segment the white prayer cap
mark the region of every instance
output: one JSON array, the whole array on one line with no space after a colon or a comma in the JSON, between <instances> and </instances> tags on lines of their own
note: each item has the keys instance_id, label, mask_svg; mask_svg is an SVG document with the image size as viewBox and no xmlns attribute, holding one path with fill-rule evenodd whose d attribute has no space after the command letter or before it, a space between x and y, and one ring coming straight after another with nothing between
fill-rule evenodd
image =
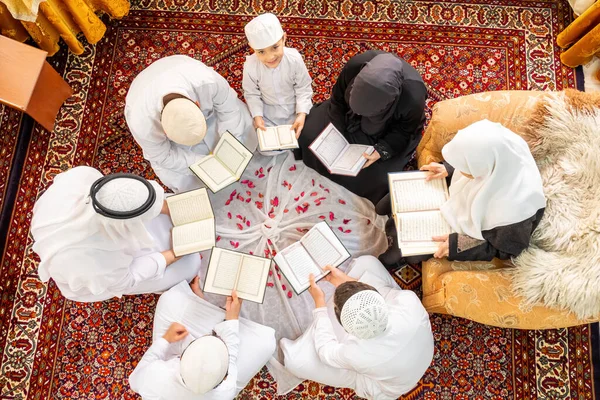
<instances>
[{"instance_id":1,"label":"white prayer cap","mask_svg":"<svg viewBox=\"0 0 600 400\"><path fill-rule=\"evenodd\" d=\"M142 215L152 208L156 201L157 196L155 188L144 178L131 174L118 173L105 176L99 179L93 183L90 190L90 194L94 208L97 213L110 218L119 219L129 219Z\"/></svg>"},{"instance_id":2,"label":"white prayer cap","mask_svg":"<svg viewBox=\"0 0 600 400\"><path fill-rule=\"evenodd\" d=\"M264 49L275 44L277 42L283 37L284 33L278 18L273 13L266 13L258 16L251 20L244 28L250 47L256 50L260 49Z\"/></svg>"},{"instance_id":3,"label":"white prayer cap","mask_svg":"<svg viewBox=\"0 0 600 400\"><path fill-rule=\"evenodd\" d=\"M388 309L384 299L377 291L371 290L362 290L349 298L344 304L340 316L341 324L347 332L361 339L370 339L379 335L385 331L388 321Z\"/></svg>"},{"instance_id":4,"label":"white prayer cap","mask_svg":"<svg viewBox=\"0 0 600 400\"><path fill-rule=\"evenodd\" d=\"M174 142L188 146L192 146L201 142L206 135L207 127L205 118L200 108L194 102L187 98L177 98L170 101L164 107L162 112L161 123L167 137Z\"/></svg>"},{"instance_id":5,"label":"white prayer cap","mask_svg":"<svg viewBox=\"0 0 600 400\"><path fill-rule=\"evenodd\" d=\"M220 339L214 336L202 336L194 341L189 345L181 356L180 369L180 374L187 388L196 394L203 394L208 392L220 384L223 380L228 370L229 357L228 350L224 342Z\"/></svg>"}]
</instances>

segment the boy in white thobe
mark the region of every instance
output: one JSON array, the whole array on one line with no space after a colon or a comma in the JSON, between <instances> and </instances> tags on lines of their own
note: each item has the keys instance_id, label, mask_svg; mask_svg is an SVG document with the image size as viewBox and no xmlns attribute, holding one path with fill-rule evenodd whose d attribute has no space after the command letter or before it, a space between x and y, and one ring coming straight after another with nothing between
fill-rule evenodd
<instances>
[{"instance_id":1,"label":"boy in white thobe","mask_svg":"<svg viewBox=\"0 0 600 400\"><path fill-rule=\"evenodd\" d=\"M247 103L256 128L262 129L266 127L291 124L298 138L304 125L304 121L312 106L312 81L301 55L297 50L285 46L286 36L277 17L269 12L256 17L245 26L245 32L250 46L255 52L246 58L243 70L243 83L244 97Z\"/></svg>"},{"instance_id":2,"label":"boy in white thobe","mask_svg":"<svg viewBox=\"0 0 600 400\"><path fill-rule=\"evenodd\" d=\"M260 370L271 357L275 349L274 330L245 319L238 319L241 300L234 296L228 298L225 311L205 301L196 278L189 286L186 282L182 282L161 296L157 305L154 321L153 342L129 378L131 388L142 396L142 400L169 400L173 399L184 400L233 399ZM190 353L191 345L210 336L212 331L225 343L226 354L222 355L218 352L219 343L214 341L212 354ZM179 332L179 336L171 337L174 324Z\"/></svg>"},{"instance_id":3,"label":"boy in white thobe","mask_svg":"<svg viewBox=\"0 0 600 400\"><path fill-rule=\"evenodd\" d=\"M87 302L101 301L127 294L162 292L183 280L190 280L200 271L201 259L197 253L177 259L171 248L170 232L172 225L164 197L164 191L158 183L128 174L115 174L104 176L93 167L79 166L57 175L53 183L35 203L30 230L35 241L32 249L39 255L41 261L38 268L40 279L45 282L53 278L64 297L74 301Z\"/></svg>"},{"instance_id":4,"label":"boy in white thobe","mask_svg":"<svg viewBox=\"0 0 600 400\"><path fill-rule=\"evenodd\" d=\"M196 188L202 185L201 181L195 177L188 167L210 153L214 149L222 134L226 131L230 132L252 152L256 149L257 139L247 107L240 99L224 78L211 68L199 61L184 55L175 55L160 59L142 71L133 81L126 97L125 117L130 130L155 172L162 182L176 193ZM190 106L198 107L202 113L194 113L193 107L186 107L178 110L168 104L176 98L181 106L183 99L188 100ZM168 105L172 109L168 115L164 115ZM171 121L165 126L165 117Z\"/></svg>"},{"instance_id":5,"label":"boy in white thobe","mask_svg":"<svg viewBox=\"0 0 600 400\"><path fill-rule=\"evenodd\" d=\"M301 337L294 341L284 339L280 341L284 354L286 368L297 377L316 381L331 386L352 388L359 396L371 399L394 399L414 388L431 363L434 349L433 337L427 312L414 292L400 289L381 263L373 256L363 256L356 259L348 275L335 268L325 267L332 271L326 279L336 287L333 307L327 308L323 292L314 282L312 277L310 292L316 304L313 324Z\"/></svg>"}]
</instances>

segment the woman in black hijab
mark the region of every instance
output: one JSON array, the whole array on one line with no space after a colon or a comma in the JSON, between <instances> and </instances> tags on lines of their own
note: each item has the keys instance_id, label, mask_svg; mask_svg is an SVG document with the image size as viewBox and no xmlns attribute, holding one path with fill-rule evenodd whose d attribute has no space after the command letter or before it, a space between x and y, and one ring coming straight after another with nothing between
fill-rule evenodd
<instances>
[{"instance_id":1,"label":"woman in black hijab","mask_svg":"<svg viewBox=\"0 0 600 400\"><path fill-rule=\"evenodd\" d=\"M370 50L353 57L347 62L334 85L330 99L313 107L306 119L305 126L299 139L300 151L304 164L360 196L368 198L375 204L389 191L387 173L402 170L409 161L421 138L425 117L426 88L420 75L412 66L394 54L376 50ZM365 155L368 161L356 177L330 174L327 169L308 147L330 122L341 132L350 143L372 145L376 151L370 156Z\"/></svg>"}]
</instances>

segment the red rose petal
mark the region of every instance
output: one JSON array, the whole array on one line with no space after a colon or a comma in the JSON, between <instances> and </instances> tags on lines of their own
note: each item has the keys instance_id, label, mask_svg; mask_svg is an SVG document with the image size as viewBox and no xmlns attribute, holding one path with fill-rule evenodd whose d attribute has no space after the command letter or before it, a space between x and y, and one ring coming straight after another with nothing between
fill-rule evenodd
<instances>
[{"instance_id":1,"label":"red rose petal","mask_svg":"<svg viewBox=\"0 0 600 400\"><path fill-rule=\"evenodd\" d=\"M352 220L350 219L343 219L343 223L346 224L347 224Z\"/></svg>"}]
</instances>

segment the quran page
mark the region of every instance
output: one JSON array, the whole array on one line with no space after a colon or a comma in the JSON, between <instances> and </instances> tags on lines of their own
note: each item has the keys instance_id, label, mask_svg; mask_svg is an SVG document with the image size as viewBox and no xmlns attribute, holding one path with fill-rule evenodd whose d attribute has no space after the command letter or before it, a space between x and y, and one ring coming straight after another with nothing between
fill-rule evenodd
<instances>
[{"instance_id":1,"label":"quran page","mask_svg":"<svg viewBox=\"0 0 600 400\"><path fill-rule=\"evenodd\" d=\"M265 130L265 131L257 129L258 135L261 140L260 141L261 146L261 150L269 150L278 149L280 146L277 129L270 127Z\"/></svg>"},{"instance_id":2,"label":"quran page","mask_svg":"<svg viewBox=\"0 0 600 400\"><path fill-rule=\"evenodd\" d=\"M297 294L309 288L309 274L314 273L316 281L322 278L329 273L322 270L327 264L336 267L351 256L326 222L320 222L314 226L297 242L287 247L281 251L275 256L274 260L277 264L288 280Z\"/></svg>"},{"instance_id":3,"label":"quran page","mask_svg":"<svg viewBox=\"0 0 600 400\"><path fill-rule=\"evenodd\" d=\"M319 268L303 246L298 241L285 249L275 257L275 261L296 293L298 294L310 287L309 276L312 272L317 280L324 276L323 271Z\"/></svg>"},{"instance_id":4,"label":"quran page","mask_svg":"<svg viewBox=\"0 0 600 400\"><path fill-rule=\"evenodd\" d=\"M172 240L174 253L177 257L209 249L215 245L215 228L214 219L211 218L174 227L172 231Z\"/></svg>"},{"instance_id":5,"label":"quran page","mask_svg":"<svg viewBox=\"0 0 600 400\"><path fill-rule=\"evenodd\" d=\"M208 194L205 188L194 190L176 195L167 197L166 199L169 210L170 216L174 226L177 226L214 217Z\"/></svg>"},{"instance_id":6,"label":"quran page","mask_svg":"<svg viewBox=\"0 0 600 400\"><path fill-rule=\"evenodd\" d=\"M330 123L320 135L315 140L309 147L327 168L330 170L334 163L339 156L349 144L342 134Z\"/></svg>"},{"instance_id":7,"label":"quran page","mask_svg":"<svg viewBox=\"0 0 600 400\"><path fill-rule=\"evenodd\" d=\"M297 141L295 136L295 132L290 128L292 127L288 125L284 125L276 128L280 146L283 147L298 147Z\"/></svg>"},{"instance_id":8,"label":"quran page","mask_svg":"<svg viewBox=\"0 0 600 400\"><path fill-rule=\"evenodd\" d=\"M338 260L343 257L339 250L321 233L320 229L315 229L313 228L302 237L301 242L304 247L320 268L323 268L328 265L335 265Z\"/></svg>"},{"instance_id":9,"label":"quran page","mask_svg":"<svg viewBox=\"0 0 600 400\"><path fill-rule=\"evenodd\" d=\"M238 274L242 260L244 254L228 250L213 247L203 290L210 293L214 293L229 296L236 285Z\"/></svg>"},{"instance_id":10,"label":"quran page","mask_svg":"<svg viewBox=\"0 0 600 400\"><path fill-rule=\"evenodd\" d=\"M230 132L225 132L221 137L214 151L215 157L237 178L239 178L252 157L252 153L246 149Z\"/></svg>"},{"instance_id":11,"label":"quran page","mask_svg":"<svg viewBox=\"0 0 600 400\"><path fill-rule=\"evenodd\" d=\"M426 182L425 177L430 173L426 172L406 172L390 174L389 177L393 201L393 208L396 213L415 211L438 210L448 198L448 192L445 179L436 179Z\"/></svg>"},{"instance_id":12,"label":"quran page","mask_svg":"<svg viewBox=\"0 0 600 400\"><path fill-rule=\"evenodd\" d=\"M269 270L271 264L271 260L265 258L253 257L244 255L236 289L239 297L249 300L262 303L265 288Z\"/></svg>"},{"instance_id":13,"label":"quran page","mask_svg":"<svg viewBox=\"0 0 600 400\"><path fill-rule=\"evenodd\" d=\"M363 155L365 152L369 153L370 146L360 145L349 145L344 152L335 162L333 166L334 168L342 170L353 170L358 163L362 161L361 166L366 162L366 160Z\"/></svg>"},{"instance_id":14,"label":"quran page","mask_svg":"<svg viewBox=\"0 0 600 400\"><path fill-rule=\"evenodd\" d=\"M235 181L235 178L227 168L213 156L207 156L198 162L189 166L193 173L200 178L214 193L231 183Z\"/></svg>"},{"instance_id":15,"label":"quran page","mask_svg":"<svg viewBox=\"0 0 600 400\"><path fill-rule=\"evenodd\" d=\"M431 242L433 236L441 236L453 232L440 211L422 211L424 212L401 213L397 215L399 222L399 238L402 243L411 242Z\"/></svg>"}]
</instances>

